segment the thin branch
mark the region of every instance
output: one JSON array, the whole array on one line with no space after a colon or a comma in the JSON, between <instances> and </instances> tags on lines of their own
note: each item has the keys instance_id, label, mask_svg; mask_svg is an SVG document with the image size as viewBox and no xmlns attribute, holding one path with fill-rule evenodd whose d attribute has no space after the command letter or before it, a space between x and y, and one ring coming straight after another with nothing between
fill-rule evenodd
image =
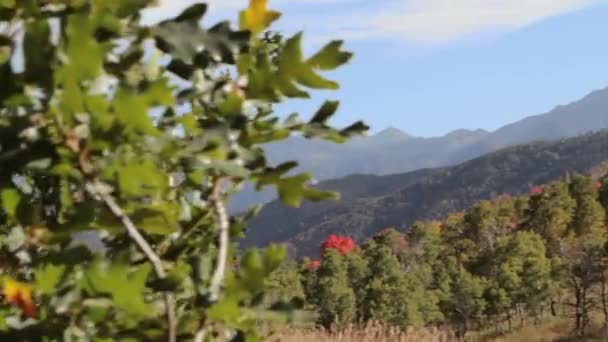
<instances>
[{"instance_id":1,"label":"thin branch","mask_svg":"<svg viewBox=\"0 0 608 342\"><path fill-rule=\"evenodd\" d=\"M213 203L219 227L219 248L216 266L210 285L210 301L216 301L219 297L225 274L228 253L229 241L229 220L223 199L221 193L221 183L225 178L219 178L214 185L210 199Z\"/></svg>"},{"instance_id":2,"label":"thin branch","mask_svg":"<svg viewBox=\"0 0 608 342\"><path fill-rule=\"evenodd\" d=\"M210 198L214 208L216 217L219 227L219 249L216 263L216 267L212 276L209 290L210 294L210 300L213 302L219 299L221 289L225 275L228 254L229 240L229 220L221 192L221 185L223 180L229 178L220 178L215 181ZM204 322L201 325L194 338L194 342L203 342L207 334L207 329Z\"/></svg>"},{"instance_id":3,"label":"thin branch","mask_svg":"<svg viewBox=\"0 0 608 342\"><path fill-rule=\"evenodd\" d=\"M204 342L205 338L207 334L207 330L203 327L197 332L194 338L193 342Z\"/></svg>"},{"instance_id":4,"label":"thin branch","mask_svg":"<svg viewBox=\"0 0 608 342\"><path fill-rule=\"evenodd\" d=\"M163 266L161 260L150 245L141 234L135 225L131 220L124 212L111 195L106 186L96 181L86 183L86 191L95 198L100 199L121 222L126 229L130 237L137 245L152 265L158 278L163 279L167 276ZM164 299L169 329L168 342L176 342L176 331L177 325L175 311L175 302L173 296L170 292L165 292Z\"/></svg>"}]
</instances>

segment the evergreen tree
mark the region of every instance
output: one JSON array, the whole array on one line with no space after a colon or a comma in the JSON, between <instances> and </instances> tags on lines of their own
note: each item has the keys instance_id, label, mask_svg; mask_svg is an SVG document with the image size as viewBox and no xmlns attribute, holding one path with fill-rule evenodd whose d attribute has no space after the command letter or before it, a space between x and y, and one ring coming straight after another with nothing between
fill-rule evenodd
<instances>
[{"instance_id":1,"label":"evergreen tree","mask_svg":"<svg viewBox=\"0 0 608 342\"><path fill-rule=\"evenodd\" d=\"M541 237L533 232L520 231L498 240L494 256L494 261L492 278L495 287L493 293L497 294L496 299L499 304L495 306L497 314L503 310L510 323L512 311L518 308L526 308L529 313L536 314L537 309L548 299L553 292L554 287L551 277L551 261L546 257L545 244Z\"/></svg>"},{"instance_id":2,"label":"evergreen tree","mask_svg":"<svg viewBox=\"0 0 608 342\"><path fill-rule=\"evenodd\" d=\"M497 220L496 206L488 201L481 201L476 204L466 212L464 219L465 227L466 225L464 236L474 242L480 251L487 250L492 250L497 239L503 232Z\"/></svg>"},{"instance_id":3,"label":"evergreen tree","mask_svg":"<svg viewBox=\"0 0 608 342\"><path fill-rule=\"evenodd\" d=\"M293 259L288 259L283 262L279 268L272 272L266 281L266 284L271 302L272 303L281 301L284 302L303 301L306 297L302 283L302 276L300 272L298 264Z\"/></svg>"},{"instance_id":4,"label":"evergreen tree","mask_svg":"<svg viewBox=\"0 0 608 342\"><path fill-rule=\"evenodd\" d=\"M473 249L475 257L468 266L471 272L478 275L486 275L489 271L493 262L492 255L497 241L503 236L510 232L512 224L514 220L515 212L512 201L509 199L503 198L502 200L494 202L486 201L481 201L468 210L464 217L465 230L463 236L468 239L474 242L475 248Z\"/></svg>"},{"instance_id":5,"label":"evergreen tree","mask_svg":"<svg viewBox=\"0 0 608 342\"><path fill-rule=\"evenodd\" d=\"M595 238L588 236L585 238L581 238L570 241L562 264L564 277L562 283L565 289L570 291L571 295L567 306L572 309L570 313L573 317L575 321L575 329L578 336L584 336L589 325L591 316L591 310L595 307L599 306L596 296L593 295L593 287L600 282L605 271L605 264L603 259L605 240L601 238Z\"/></svg>"},{"instance_id":6,"label":"evergreen tree","mask_svg":"<svg viewBox=\"0 0 608 342\"><path fill-rule=\"evenodd\" d=\"M368 260L370 273L367 283L363 306L365 310L363 318L367 321L372 320L382 321L394 326L420 326L424 324L424 320L418 308L416 297L419 293L414 279L407 277L397 258L387 246L372 241L365 246L365 256Z\"/></svg>"},{"instance_id":7,"label":"evergreen tree","mask_svg":"<svg viewBox=\"0 0 608 342\"><path fill-rule=\"evenodd\" d=\"M444 223L443 222L442 235L441 233L443 243L446 248L445 250L446 256L453 256L459 265L465 265L474 260L478 253L478 249L474 241L468 238L465 238L465 233L467 229L464 218L466 217L461 213L456 213L448 216Z\"/></svg>"},{"instance_id":8,"label":"evergreen tree","mask_svg":"<svg viewBox=\"0 0 608 342\"><path fill-rule=\"evenodd\" d=\"M345 255L345 262L347 266L347 270L349 282L349 286L352 288L357 300L356 311L356 318L357 322L361 322L363 318L365 310L363 298L365 297L366 283L370 276L368 261L364 257L360 250L357 250Z\"/></svg>"},{"instance_id":9,"label":"evergreen tree","mask_svg":"<svg viewBox=\"0 0 608 342\"><path fill-rule=\"evenodd\" d=\"M449 276L449 286L450 288L449 295L441 304L442 310L446 316L457 329L458 334L463 338L471 328L475 321L483 318L485 309L487 304L484 298L484 294L486 286L486 282L483 278L475 276L470 273L465 269L457 264L453 258L446 260Z\"/></svg>"},{"instance_id":10,"label":"evergreen tree","mask_svg":"<svg viewBox=\"0 0 608 342\"><path fill-rule=\"evenodd\" d=\"M419 263L424 263L431 264L438 258L441 252L441 243L442 223L437 221L432 221L428 222L416 222L410 228L407 235L408 247L404 252L406 256L407 261L411 262L415 261Z\"/></svg>"},{"instance_id":11,"label":"evergreen tree","mask_svg":"<svg viewBox=\"0 0 608 342\"><path fill-rule=\"evenodd\" d=\"M570 195L568 189L568 184L563 182L555 182L541 189L530 196L528 208L525 213L525 217L524 228L538 233L546 242L548 256L563 255L563 240L566 236L569 226L572 221L576 204L575 200Z\"/></svg>"},{"instance_id":12,"label":"evergreen tree","mask_svg":"<svg viewBox=\"0 0 608 342\"><path fill-rule=\"evenodd\" d=\"M342 326L354 321L356 317L356 298L354 292L349 283L348 271L344 256L334 249L329 249L325 251L323 260L317 272L317 277L316 287L311 295L316 297L317 310L319 315L319 321L324 327L329 328L333 325Z\"/></svg>"},{"instance_id":13,"label":"evergreen tree","mask_svg":"<svg viewBox=\"0 0 608 342\"><path fill-rule=\"evenodd\" d=\"M606 213L607 218L608 216L608 174L602 178L598 183L599 187L598 191L599 193L599 198L600 202L604 208Z\"/></svg>"},{"instance_id":14,"label":"evergreen tree","mask_svg":"<svg viewBox=\"0 0 608 342\"><path fill-rule=\"evenodd\" d=\"M569 226L570 233L576 236L590 235L596 238L602 238L605 234L605 222L606 214L599 200L599 196L595 181L588 177L580 175L575 175L572 180L569 187L571 196L575 200L576 204L573 218Z\"/></svg>"}]
</instances>

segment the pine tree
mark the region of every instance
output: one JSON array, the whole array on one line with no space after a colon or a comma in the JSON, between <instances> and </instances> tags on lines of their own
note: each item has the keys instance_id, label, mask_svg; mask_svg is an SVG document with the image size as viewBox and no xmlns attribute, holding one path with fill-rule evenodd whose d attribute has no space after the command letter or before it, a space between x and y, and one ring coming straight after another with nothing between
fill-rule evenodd
<instances>
[{"instance_id":1,"label":"pine tree","mask_svg":"<svg viewBox=\"0 0 608 342\"><path fill-rule=\"evenodd\" d=\"M349 283L348 271L344 256L340 254L337 250L330 249L325 252L323 260L317 272L317 281L316 288L312 294L316 297L317 309L319 316L319 321L324 327L329 328L333 325L342 326L354 321L356 317L356 298L354 292Z\"/></svg>"},{"instance_id":2,"label":"pine tree","mask_svg":"<svg viewBox=\"0 0 608 342\"><path fill-rule=\"evenodd\" d=\"M515 209L511 200L503 197L500 201L491 202L489 201L481 201L467 211L464 218L465 230L463 236L468 239L474 242L475 246L474 253L475 257L468 266L471 272L478 275L485 275L493 263L492 256L497 240L511 231L515 215Z\"/></svg>"},{"instance_id":3,"label":"pine tree","mask_svg":"<svg viewBox=\"0 0 608 342\"><path fill-rule=\"evenodd\" d=\"M457 328L457 332L460 337L464 338L466 334L472 327L475 321L483 318L485 309L487 304L484 295L487 283L483 278L475 276L470 273L463 267L458 265L452 257L446 261L449 277L449 295L441 304L442 310L451 323Z\"/></svg>"},{"instance_id":4,"label":"pine tree","mask_svg":"<svg viewBox=\"0 0 608 342\"><path fill-rule=\"evenodd\" d=\"M300 274L298 265L293 259L288 259L283 262L279 268L272 272L266 281L266 285L268 289L269 297L271 298L270 303L280 302L287 302L302 301L306 298L302 283L302 275Z\"/></svg>"},{"instance_id":5,"label":"pine tree","mask_svg":"<svg viewBox=\"0 0 608 342\"><path fill-rule=\"evenodd\" d=\"M415 297L420 294L413 279L407 277L397 258L388 246L378 244L373 241L365 245L365 256L369 262L370 277L367 283L363 305L365 309L363 318L367 321L372 320L382 321L395 326L420 326L424 324L424 319L419 310Z\"/></svg>"},{"instance_id":6,"label":"pine tree","mask_svg":"<svg viewBox=\"0 0 608 342\"><path fill-rule=\"evenodd\" d=\"M578 336L583 336L590 323L591 314L591 310L601 304L597 301L597 297L593 295L593 289L602 279L603 273L606 269L604 258L605 251L604 250L605 240L601 238L596 239L590 236L572 240L569 244L562 264L564 277L562 279L562 284L564 288L570 291L572 300L568 306L572 308L571 313L575 321L575 327Z\"/></svg>"},{"instance_id":7,"label":"pine tree","mask_svg":"<svg viewBox=\"0 0 608 342\"><path fill-rule=\"evenodd\" d=\"M570 195L568 189L568 184L561 182L555 182L541 189L541 193L535 193L530 196L528 208L525 213L524 228L538 233L546 242L548 256L563 255L563 240L567 234L569 225L571 224L576 206L576 202Z\"/></svg>"},{"instance_id":8,"label":"pine tree","mask_svg":"<svg viewBox=\"0 0 608 342\"><path fill-rule=\"evenodd\" d=\"M349 284L353 291L357 299L356 312L356 322L362 322L365 310L362 299L365 297L366 283L370 277L369 267L367 259L366 260L359 249L348 254L344 257L347 269Z\"/></svg>"},{"instance_id":9,"label":"pine tree","mask_svg":"<svg viewBox=\"0 0 608 342\"><path fill-rule=\"evenodd\" d=\"M445 249L446 256L450 256L454 257L459 265L465 265L472 261L474 261L478 253L478 249L474 241L465 237L465 233L467 230L467 226L464 219L465 217L463 213L455 213L449 215L443 224L442 232L441 236Z\"/></svg>"},{"instance_id":10,"label":"pine tree","mask_svg":"<svg viewBox=\"0 0 608 342\"><path fill-rule=\"evenodd\" d=\"M607 218L608 216L608 174L605 176L598 182L599 186L598 193L599 191L599 198L600 202L604 208L606 213Z\"/></svg>"},{"instance_id":11,"label":"pine tree","mask_svg":"<svg viewBox=\"0 0 608 342\"><path fill-rule=\"evenodd\" d=\"M524 308L531 314L536 314L538 309L553 293L554 286L551 277L551 261L546 255L545 244L541 237L534 232L520 231L500 239L497 243L496 249L493 255L493 271L492 278L498 291L493 291L499 294L498 299L498 308L502 309L510 323L511 317L511 312L519 307Z\"/></svg>"},{"instance_id":12,"label":"pine tree","mask_svg":"<svg viewBox=\"0 0 608 342\"><path fill-rule=\"evenodd\" d=\"M428 221L426 222L416 222L409 230L407 235L408 247L404 252L408 261L412 262L413 261L430 264L436 260L441 252L441 243L442 223L437 221Z\"/></svg>"},{"instance_id":13,"label":"pine tree","mask_svg":"<svg viewBox=\"0 0 608 342\"><path fill-rule=\"evenodd\" d=\"M569 187L571 196L575 200L576 204L574 215L569 227L570 233L576 236L590 235L601 239L605 234L605 222L606 214L599 200L599 193L594 181L591 178L580 175L575 175L572 180Z\"/></svg>"}]
</instances>

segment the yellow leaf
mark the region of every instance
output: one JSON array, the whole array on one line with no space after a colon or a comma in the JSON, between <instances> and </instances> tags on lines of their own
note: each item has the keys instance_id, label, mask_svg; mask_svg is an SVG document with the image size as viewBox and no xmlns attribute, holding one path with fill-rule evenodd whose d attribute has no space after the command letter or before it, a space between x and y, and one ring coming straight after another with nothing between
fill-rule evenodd
<instances>
[{"instance_id":1,"label":"yellow leaf","mask_svg":"<svg viewBox=\"0 0 608 342\"><path fill-rule=\"evenodd\" d=\"M36 306L33 299L32 294L32 288L30 285L16 281L6 276L4 279L3 293L8 303L12 305L21 309L27 316L34 317L36 314Z\"/></svg>"},{"instance_id":2,"label":"yellow leaf","mask_svg":"<svg viewBox=\"0 0 608 342\"><path fill-rule=\"evenodd\" d=\"M272 22L278 19L281 15L281 13L267 9L267 0L250 0L249 8L241 12L240 19L240 25L241 29L251 31L254 35L269 27Z\"/></svg>"}]
</instances>

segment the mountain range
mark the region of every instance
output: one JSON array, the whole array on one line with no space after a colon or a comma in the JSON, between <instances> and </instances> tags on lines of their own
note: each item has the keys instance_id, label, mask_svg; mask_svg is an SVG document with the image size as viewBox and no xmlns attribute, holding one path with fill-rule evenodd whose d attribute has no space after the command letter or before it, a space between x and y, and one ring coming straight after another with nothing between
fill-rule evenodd
<instances>
[{"instance_id":1,"label":"mountain range","mask_svg":"<svg viewBox=\"0 0 608 342\"><path fill-rule=\"evenodd\" d=\"M434 168L454 165L505 147L536 141L548 141L576 136L608 127L608 87L593 92L581 99L566 105L561 105L546 113L529 117L494 131L460 129L440 137L428 138L414 137L395 128L389 128L371 136L355 138L345 144L337 145L329 142L310 140L299 137L294 137L284 141L268 144L265 148L269 161L273 164L295 159L300 165L299 170L311 172L317 180L333 179L353 174L385 175L406 172L426 168ZM271 191L256 192L249 186L230 203L231 210L236 212L241 211L254 203L265 203L275 198L275 194Z\"/></svg>"},{"instance_id":2,"label":"mountain range","mask_svg":"<svg viewBox=\"0 0 608 342\"><path fill-rule=\"evenodd\" d=\"M348 159L347 154L352 150L366 151L361 145L368 147L381 145L378 141L395 148L380 151L373 156L362 154L361 164L350 169L356 174L319 183L317 187L341 192L341 201L316 203L306 202L298 209L288 208L276 200L268 203L248 227L247 238L240 242L244 247L259 246L279 242L286 242L295 256L310 256L316 252L321 241L329 234L345 234L361 241L387 226L404 230L416 220L440 218L451 212L464 210L478 200L490 199L503 194L514 195L525 192L535 185L548 182L571 172L585 172L608 159L608 130L601 130L608 127L608 88L592 93L581 100L565 106L560 106L548 113L528 118L493 132L459 130L440 138L423 139L411 137L391 128L369 138L363 138L349 145L337 164ZM382 175L389 168L398 166L407 169L413 164L424 166L415 171ZM310 158L305 158L304 165L314 166ZM434 167L442 164L453 165L462 160L466 161L454 166ZM416 145L420 147L419 158L413 152ZM316 152L329 158L327 149ZM332 172L344 172L338 166ZM410 159L401 156L401 152L409 155ZM395 155L391 161L386 155ZM391 144L402 144L401 148Z\"/></svg>"}]
</instances>

